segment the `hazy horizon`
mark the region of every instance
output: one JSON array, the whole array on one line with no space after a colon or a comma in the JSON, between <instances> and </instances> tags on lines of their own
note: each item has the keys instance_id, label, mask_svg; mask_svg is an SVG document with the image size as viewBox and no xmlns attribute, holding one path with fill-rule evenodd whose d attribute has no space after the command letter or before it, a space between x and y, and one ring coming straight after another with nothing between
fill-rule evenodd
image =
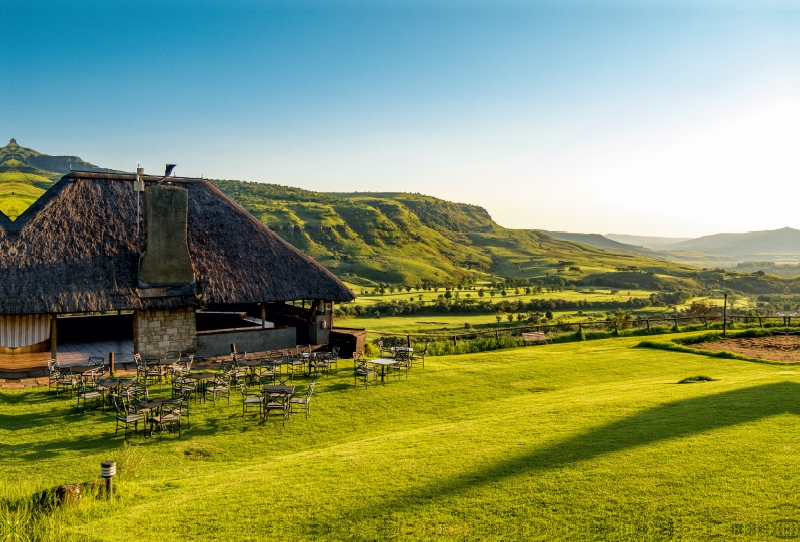
<instances>
[{"instance_id":1,"label":"hazy horizon","mask_svg":"<svg viewBox=\"0 0 800 542\"><path fill-rule=\"evenodd\" d=\"M800 193L796 152L800 139L800 2L644 2L389 2L248 2L35 2L0 8L0 41L7 58L0 92L9 106L0 110L0 126L21 145L49 154L74 154L103 167L132 170L138 161L149 171L161 171L165 162L177 162L179 175L279 183L323 192L419 192L444 199L484 206L503 227L682 238L800 226L789 205Z\"/></svg>"}]
</instances>

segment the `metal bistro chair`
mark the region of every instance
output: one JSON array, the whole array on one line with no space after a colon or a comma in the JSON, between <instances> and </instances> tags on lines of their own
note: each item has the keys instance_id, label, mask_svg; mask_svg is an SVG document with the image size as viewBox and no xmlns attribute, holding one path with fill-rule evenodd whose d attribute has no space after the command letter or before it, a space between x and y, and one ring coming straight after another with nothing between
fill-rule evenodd
<instances>
[{"instance_id":1,"label":"metal bistro chair","mask_svg":"<svg viewBox=\"0 0 800 542\"><path fill-rule=\"evenodd\" d=\"M161 365L162 361L161 359L151 358L144 360L146 382L148 383L159 382L159 387L167 373L163 366Z\"/></svg>"},{"instance_id":2,"label":"metal bistro chair","mask_svg":"<svg viewBox=\"0 0 800 542\"><path fill-rule=\"evenodd\" d=\"M354 355L354 387L356 387L359 379L362 379L366 388L368 388L369 380L373 380L373 382L377 382L377 378L378 372L369 366L367 361L363 358L363 354L356 352Z\"/></svg>"},{"instance_id":3,"label":"metal bistro chair","mask_svg":"<svg viewBox=\"0 0 800 542\"><path fill-rule=\"evenodd\" d=\"M397 351L394 358L395 362L391 367L393 374L399 377L401 372L405 371L406 379L408 376L408 372L411 365L411 361L409 352L405 351Z\"/></svg>"},{"instance_id":4,"label":"metal bistro chair","mask_svg":"<svg viewBox=\"0 0 800 542\"><path fill-rule=\"evenodd\" d=\"M106 372L105 363L105 357L88 357L88 365L92 368L84 374L84 379L90 379L95 381L101 377Z\"/></svg>"},{"instance_id":5,"label":"metal bistro chair","mask_svg":"<svg viewBox=\"0 0 800 542\"><path fill-rule=\"evenodd\" d=\"M77 381L77 389L78 395L76 409L80 409L81 401L83 399L83 407L82 412L86 412L86 402L94 399L96 404L95 408L103 405L104 401L104 393L95 386L93 381L86 381L81 379Z\"/></svg>"},{"instance_id":6,"label":"metal bistro chair","mask_svg":"<svg viewBox=\"0 0 800 542\"><path fill-rule=\"evenodd\" d=\"M184 378L181 373L176 373L173 375L172 386L172 394L173 398L182 397L188 404L193 398L197 401L197 385L196 381Z\"/></svg>"},{"instance_id":7,"label":"metal bistro chair","mask_svg":"<svg viewBox=\"0 0 800 542\"><path fill-rule=\"evenodd\" d=\"M390 347L385 346L383 340L379 340L377 343L380 353L380 357L387 359L393 359L394 354Z\"/></svg>"},{"instance_id":8,"label":"metal bistro chair","mask_svg":"<svg viewBox=\"0 0 800 542\"><path fill-rule=\"evenodd\" d=\"M255 368L255 372L253 374L253 383L263 386L268 383L274 383L278 374L280 373L280 363L276 366L273 360L269 359L264 359L259 367Z\"/></svg>"},{"instance_id":9,"label":"metal bistro chair","mask_svg":"<svg viewBox=\"0 0 800 542\"><path fill-rule=\"evenodd\" d=\"M138 431L138 422L140 421L144 422L146 418L144 414L130 411L129 407L121 397L115 397L113 402L117 413L116 422L115 436L118 436L118 431L120 426L123 425L125 430L124 437L126 441L130 423L134 423L134 432Z\"/></svg>"},{"instance_id":10,"label":"metal bistro chair","mask_svg":"<svg viewBox=\"0 0 800 542\"><path fill-rule=\"evenodd\" d=\"M56 395L57 397L61 388L68 388L72 396L74 393L76 382L76 377L72 375L62 372L62 371L57 360L52 359L47 361L48 373L49 380L48 387L49 391L54 383L56 387Z\"/></svg>"},{"instance_id":11,"label":"metal bistro chair","mask_svg":"<svg viewBox=\"0 0 800 542\"><path fill-rule=\"evenodd\" d=\"M216 378L208 385L206 387L206 398L210 394L212 402L216 405L217 397L225 395L230 403L230 379L223 375Z\"/></svg>"},{"instance_id":12,"label":"metal bistro chair","mask_svg":"<svg viewBox=\"0 0 800 542\"><path fill-rule=\"evenodd\" d=\"M313 357L309 360L310 374L324 374L329 373L330 369L330 361L328 353L317 353L317 355Z\"/></svg>"},{"instance_id":13,"label":"metal bistro chair","mask_svg":"<svg viewBox=\"0 0 800 542\"><path fill-rule=\"evenodd\" d=\"M181 425L182 411L181 406L184 400L181 398L169 403L164 403L160 414L150 418L151 428L151 437L154 425L158 430L160 440L162 435L164 428L171 434L176 427L178 431L178 439L181 435Z\"/></svg>"},{"instance_id":14,"label":"metal bistro chair","mask_svg":"<svg viewBox=\"0 0 800 542\"><path fill-rule=\"evenodd\" d=\"M248 372L246 367L238 365L236 362L236 355L231 353L231 359L221 363L220 370L225 377L232 383L238 383L240 380L245 378Z\"/></svg>"},{"instance_id":15,"label":"metal bistro chair","mask_svg":"<svg viewBox=\"0 0 800 542\"><path fill-rule=\"evenodd\" d=\"M340 352L340 347L334 345L331 349L329 360L329 368L331 369L335 366L338 372L338 364Z\"/></svg>"},{"instance_id":16,"label":"metal bistro chair","mask_svg":"<svg viewBox=\"0 0 800 542\"><path fill-rule=\"evenodd\" d=\"M259 417L262 415L262 410L264 403L264 398L259 392L248 391L245 382L240 382L238 383L242 398L243 418L245 414L246 408L250 405L258 405Z\"/></svg>"},{"instance_id":17,"label":"metal bistro chair","mask_svg":"<svg viewBox=\"0 0 800 542\"><path fill-rule=\"evenodd\" d=\"M264 404L264 420L266 421L270 412L274 411L282 413L283 418L282 425L284 426L289 414L290 396L289 394L282 393L280 394L270 394Z\"/></svg>"},{"instance_id":18,"label":"metal bistro chair","mask_svg":"<svg viewBox=\"0 0 800 542\"><path fill-rule=\"evenodd\" d=\"M304 407L307 420L309 416L310 401L315 385L315 381L312 381L308 389L307 393L305 397L292 397L289 402L290 406L290 413L293 413L296 405L298 409Z\"/></svg>"},{"instance_id":19,"label":"metal bistro chair","mask_svg":"<svg viewBox=\"0 0 800 542\"><path fill-rule=\"evenodd\" d=\"M424 370L425 358L429 344L430 343L426 342L422 351L421 354L416 354L412 355L410 359L412 367L415 362L422 362L422 367Z\"/></svg>"}]
</instances>

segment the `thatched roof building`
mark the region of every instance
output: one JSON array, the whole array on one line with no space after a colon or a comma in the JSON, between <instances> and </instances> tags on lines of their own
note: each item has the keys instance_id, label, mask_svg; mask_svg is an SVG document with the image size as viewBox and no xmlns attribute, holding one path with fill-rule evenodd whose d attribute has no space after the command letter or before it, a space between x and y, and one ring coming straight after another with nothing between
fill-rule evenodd
<instances>
[{"instance_id":1,"label":"thatched roof building","mask_svg":"<svg viewBox=\"0 0 800 542\"><path fill-rule=\"evenodd\" d=\"M196 179L168 178L168 182L188 190L187 242L199 295L142 298L138 292L137 272L140 255L144 249L142 236L137 233L137 195L132 188L135 176L74 172L64 177L13 223L0 213L0 314L68 313L128 309L167 309L197 304L253 303L302 299L352 300L355 295L329 271L284 241L208 181ZM145 186L157 185L164 178L145 176ZM143 213L139 212L139 233L143 230Z\"/></svg>"},{"instance_id":2,"label":"thatched roof building","mask_svg":"<svg viewBox=\"0 0 800 542\"><path fill-rule=\"evenodd\" d=\"M147 253L146 195L142 200L134 189L135 175L74 172L65 176L13 223L0 212L0 315L54 314L128 310L141 312L172 310L211 306L281 303L292 300L347 301L354 299L354 294L328 270L284 241L205 179L143 176L146 192L177 194L184 198L185 248L189 255L188 279L182 284L149 284L143 280L144 267L143 253ZM155 254L155 227L163 223L151 218L151 253ZM171 231L160 231L160 236L178 235Z\"/></svg>"}]
</instances>

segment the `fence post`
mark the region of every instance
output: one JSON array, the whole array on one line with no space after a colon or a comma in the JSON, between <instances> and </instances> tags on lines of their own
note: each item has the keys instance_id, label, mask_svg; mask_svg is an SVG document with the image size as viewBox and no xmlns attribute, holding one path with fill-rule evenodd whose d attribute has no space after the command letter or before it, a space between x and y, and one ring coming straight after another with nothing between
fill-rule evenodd
<instances>
[{"instance_id":1,"label":"fence post","mask_svg":"<svg viewBox=\"0 0 800 542\"><path fill-rule=\"evenodd\" d=\"M759 322L759 327L763 328L762 317L759 316L758 318Z\"/></svg>"},{"instance_id":2,"label":"fence post","mask_svg":"<svg viewBox=\"0 0 800 542\"><path fill-rule=\"evenodd\" d=\"M648 333L649 333L651 329L650 326L650 320L648 319L646 319L646 325Z\"/></svg>"},{"instance_id":3,"label":"fence post","mask_svg":"<svg viewBox=\"0 0 800 542\"><path fill-rule=\"evenodd\" d=\"M708 318L704 316L704 324L706 328L707 330L708 328Z\"/></svg>"},{"instance_id":4,"label":"fence post","mask_svg":"<svg viewBox=\"0 0 800 542\"><path fill-rule=\"evenodd\" d=\"M614 331L617 336L618 334L618 322L616 321L614 321Z\"/></svg>"},{"instance_id":5,"label":"fence post","mask_svg":"<svg viewBox=\"0 0 800 542\"><path fill-rule=\"evenodd\" d=\"M457 349L457 336L455 335L453 336L454 350Z\"/></svg>"},{"instance_id":6,"label":"fence post","mask_svg":"<svg viewBox=\"0 0 800 542\"><path fill-rule=\"evenodd\" d=\"M407 347L411 348L410 336L411 335L407 335Z\"/></svg>"},{"instance_id":7,"label":"fence post","mask_svg":"<svg viewBox=\"0 0 800 542\"><path fill-rule=\"evenodd\" d=\"M496 340L499 340L499 331L497 330L495 330Z\"/></svg>"}]
</instances>

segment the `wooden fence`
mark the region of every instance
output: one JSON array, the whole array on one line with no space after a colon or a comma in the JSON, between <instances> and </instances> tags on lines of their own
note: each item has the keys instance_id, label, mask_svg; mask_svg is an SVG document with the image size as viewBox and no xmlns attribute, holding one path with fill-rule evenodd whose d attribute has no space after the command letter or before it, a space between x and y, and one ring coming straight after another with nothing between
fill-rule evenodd
<instances>
[{"instance_id":1,"label":"wooden fence","mask_svg":"<svg viewBox=\"0 0 800 542\"><path fill-rule=\"evenodd\" d=\"M521 326L472 331L467 333L452 334L420 333L403 333L373 330L365 330L369 333L373 333L383 336L394 336L405 337L408 345L411 346L411 337L431 340L452 340L456 347L458 340L471 340L487 335L493 335L499 340L500 333L507 332L546 331L556 329L567 331L576 329L581 330L587 330L597 326L613 327L614 332L618 333L621 322L614 320L604 320L600 321L588 321L564 323ZM710 322L723 321L723 316L710 316L706 317L681 317L633 319L624 322L634 328L645 328L649 331L652 325L661 322L672 323L672 327L677 327L680 322L701 323L708 327ZM800 317L756 316L727 316L727 323L758 321L758 326L763 327L765 321L777 320L785 326L791 326L793 317L796 323Z\"/></svg>"}]
</instances>

